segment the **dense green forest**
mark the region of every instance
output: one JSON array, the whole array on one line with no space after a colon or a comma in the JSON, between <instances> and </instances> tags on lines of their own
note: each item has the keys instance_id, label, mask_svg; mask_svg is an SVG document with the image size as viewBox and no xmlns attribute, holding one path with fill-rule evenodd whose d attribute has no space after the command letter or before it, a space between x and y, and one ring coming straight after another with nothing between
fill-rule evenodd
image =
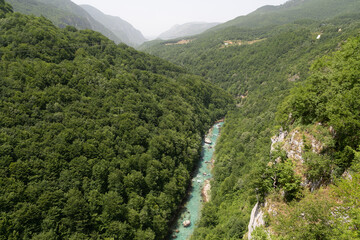
<instances>
[{"instance_id":1,"label":"dense green forest","mask_svg":"<svg viewBox=\"0 0 360 240\"><path fill-rule=\"evenodd\" d=\"M275 114L278 108L278 104L289 94L288 90L298 82L302 85L302 80L307 78L309 74L308 70L313 60L329 51L334 50L350 36L356 36L359 25L354 18L353 27L348 32L339 34L338 29L345 25L325 26L321 41L316 41L313 33L304 27L287 30L280 34L266 39L267 43L257 43L251 46L235 47L229 47L227 55L218 54L224 60L215 63L219 68L211 67L205 68L204 76L220 84L238 98L238 109L227 115L226 124L216 150L217 155L212 186L212 201L205 206L201 220L192 239L240 239L248 230L250 212L255 203L271 193L273 174L278 174L279 182L278 188L287 190L289 200L296 198L301 194L300 181L295 177L291 166L284 164L281 169L266 171L266 165L269 161L271 138L286 121L280 120L281 116L287 120L290 111L279 115L279 122L275 122ZM338 87L335 82L331 90L324 90L328 96L323 96L319 99L314 98L323 86L329 84L330 80L315 87L314 91L307 94L298 89L292 91L298 98L291 98L294 117L304 119L305 125L317 121L330 120L328 115L333 114L331 118L332 124L339 135L336 144L336 148L328 151L339 151L333 155L334 160L311 157L314 161L308 166L314 169L310 176L318 179L323 177L329 179L335 176L329 176L331 171L337 171L336 176L341 175L350 165L354 157L353 150L358 149L358 125L354 118L358 118L356 103L356 94L354 90L345 97L349 103L341 104L342 88L339 88L337 97L331 101L325 112L321 101L335 97L329 93ZM321 201L315 201L316 197L306 196L300 206L295 204L284 211L295 213L281 222L270 222L281 229L277 231L286 239L328 239L351 239L351 234L346 238L340 234L345 228L339 228L342 222L337 219L337 225L328 226L329 215L314 215L326 219L318 225L321 230L313 228L305 228L309 222L305 221L300 224L293 220L298 218L299 211L313 210L320 206L327 206L321 210L328 211L332 207L327 200ZM328 171L330 161L338 163ZM351 65L347 70L356 69L357 65ZM265 235L260 234L258 239L266 239ZM280 108L288 109L287 105L282 104ZM316 119L315 112L323 115ZM357 218L354 211L352 216L355 222ZM354 182L354 192L359 191ZM293 24L282 28L294 28ZM345 22L352 21L350 16ZM304 112L310 114L301 117ZM334 231L328 231L331 227L334 227ZM221 83L221 75L225 81ZM347 199L342 195L339 199ZM296 232L289 231L296 228ZM326 28L331 31L326 32ZM345 191L343 187L340 191Z\"/></svg>"},{"instance_id":2,"label":"dense green forest","mask_svg":"<svg viewBox=\"0 0 360 240\"><path fill-rule=\"evenodd\" d=\"M118 17L107 16L95 8L80 6L69 0L8 0L7 2L12 5L15 12L19 12L25 14L39 16L44 16L53 22L53 24L61 28L64 28L69 25L81 30L86 29L90 29L101 33L116 43L124 43L132 46L136 46L144 42L145 39L140 32L127 22Z\"/></svg>"},{"instance_id":3,"label":"dense green forest","mask_svg":"<svg viewBox=\"0 0 360 240\"><path fill-rule=\"evenodd\" d=\"M123 44L117 45L98 33L69 26L63 29L56 28L47 18L14 14L11 6L0 0L0 239L164 239L168 237L169 225L186 194L192 172L200 155L202 136L214 121L226 115L226 121L216 148L216 156L211 185L211 201L204 205L202 217L191 239L246 239L251 211L256 203L266 203L274 209L265 213L265 225L255 230L251 239L359 239L360 155L360 103L358 98L360 91L360 40L358 36L360 27L359 4L354 0L292 0L279 7L266 6L245 17L241 17L180 43L181 39L148 42L141 49L158 57L139 52ZM287 157L287 153L279 147L271 152L271 137L279 133L279 129L290 132L295 130L302 134L304 144L302 169ZM318 137L323 145L320 153L314 153L308 137ZM303 178L320 186L311 191L302 184Z\"/></svg>"},{"instance_id":4,"label":"dense green forest","mask_svg":"<svg viewBox=\"0 0 360 240\"><path fill-rule=\"evenodd\" d=\"M84 12L79 11L79 8L74 8L75 4L69 1L53 1L29 0L25 1L19 0L10 0L6 1L14 8L14 11L29 15L32 14L36 16L42 16L46 17L51 20L55 25L63 28L68 25L75 26L80 29L92 29L91 19L86 19L86 15L84 15ZM60 7L60 4L56 7L56 3L61 3L64 7Z\"/></svg>"},{"instance_id":5,"label":"dense green forest","mask_svg":"<svg viewBox=\"0 0 360 240\"><path fill-rule=\"evenodd\" d=\"M271 5L264 6L245 16L241 16L216 27L215 29L227 28L235 26L238 27L245 27L249 28L279 25L291 23L300 19L327 20L346 14L358 14L360 7L357 0L289 0L280 6L269 6Z\"/></svg>"},{"instance_id":6,"label":"dense green forest","mask_svg":"<svg viewBox=\"0 0 360 240\"><path fill-rule=\"evenodd\" d=\"M360 82L359 56L360 50L360 37L350 39L336 53L322 58L315 62L312 67L310 76L303 85L292 89L291 93L280 105L278 113L278 121L289 128L291 121L293 126L320 123L326 126L331 126L334 130L333 144L323 154L327 158L319 158L315 161L310 159L305 163L309 166L307 174L318 179L335 178L341 176L345 171L350 172L350 179L344 180L337 180L332 190L336 200L321 199L313 202L327 207L327 212L318 212L313 216L323 220L312 229L300 230L310 220L295 224L293 216L286 220L284 225L278 227L288 238L310 236L314 238L331 239L359 239L360 217L358 197L360 193L359 183L360 161L359 155L360 145L360 104L359 100ZM336 207L341 209L338 214L331 215L331 211ZM294 229L293 234L286 231L286 226ZM325 168L332 171L318 171ZM329 225L329 219L333 221ZM288 118L291 112L291 119Z\"/></svg>"},{"instance_id":7,"label":"dense green forest","mask_svg":"<svg viewBox=\"0 0 360 240\"><path fill-rule=\"evenodd\" d=\"M303 84L292 89L290 95L280 104L277 114L277 121L282 124L284 129L302 129L321 138L324 146L320 154L314 154L310 146L305 146L304 155L305 177L313 182L323 182L323 187L319 190L312 193L300 186L301 178L294 173L298 169L284 155L274 154L273 158L281 157L283 161L268 165L261 170L261 180L256 184L257 188L262 190L268 201L277 201L276 214L268 214L266 227L271 229L271 235L266 233L264 227L257 229L253 239L360 239L360 229L360 207L358 199L360 192L360 151L360 143L359 132L360 124L359 103L360 72L359 65L360 37L350 39L335 53L317 60L312 66L310 75ZM285 191L285 199L282 199L281 191ZM335 183L329 187L325 186L330 182ZM274 178L278 178L274 184ZM281 204L285 200L286 204Z\"/></svg>"},{"instance_id":8,"label":"dense green forest","mask_svg":"<svg viewBox=\"0 0 360 240\"><path fill-rule=\"evenodd\" d=\"M139 52L125 45L117 45L100 34L89 30L78 31L74 27L58 28L45 18L12 13L12 7L0 0L0 163L0 239L162 239L167 235L169 223L183 198L190 181L190 173L199 157L202 136L207 128L217 119L224 116L233 103L232 97L200 77L188 74L185 70L161 59Z\"/></svg>"},{"instance_id":9,"label":"dense green forest","mask_svg":"<svg viewBox=\"0 0 360 240\"><path fill-rule=\"evenodd\" d=\"M170 44L180 40L150 42L141 47L146 51L171 61L188 69L193 73L201 75L230 92L237 100L237 109L229 113L226 118L226 123L216 149L216 160L212 185L212 201L204 206L201 220L192 239L241 239L247 231L251 210L257 201L263 201L265 196L271 192L267 185L272 174L264 175L266 165L271 160L270 155L271 137L277 134L284 121L279 119L289 113L278 116L279 121L275 121L275 114L278 110L278 106L290 92L289 90L309 77L309 69L316 59L340 48L349 37L357 36L360 25L359 14L351 14L351 9L356 9L360 6L353 0L339 2L329 1L327 5L321 5L325 1L291 1L280 8L272 9L272 17L285 12L289 18L280 25L276 22L276 18L270 18L265 27L261 25L248 27L237 23L227 27L220 25L213 30L187 39L192 40L187 44ZM335 157L339 163L333 169L338 177L350 164L353 150L358 148L356 141L347 147L346 141L350 142L359 137L346 134L358 128L350 116L346 122L341 122L342 114L359 114L347 110L355 106L349 102L349 106L337 115L337 126L345 129L344 138L336 142L337 148L331 151L339 151ZM294 187L300 182L293 174L292 166L283 165L283 186L289 187L287 196L289 201L301 196L300 187ZM292 4L297 10L306 11L312 6L318 6L312 10L315 12L323 7L328 7L329 13L338 12L336 17L326 12L320 15L310 14L302 20L301 16L292 17L286 9ZM298 103L294 100L304 111L308 110L313 112L308 117L307 124L314 120L314 110L319 106L312 102ZM244 17L244 22L261 17L262 11L271 11L264 8L248 18ZM313 167L321 167L322 162L314 161ZM318 177L320 170L311 173L314 178ZM331 111L341 110L341 104ZM323 107L319 112L325 115ZM306 100L307 95L300 99ZM311 93L312 97L318 93ZM335 100L339 104L340 98ZM314 105L308 109L310 103Z\"/></svg>"}]
</instances>

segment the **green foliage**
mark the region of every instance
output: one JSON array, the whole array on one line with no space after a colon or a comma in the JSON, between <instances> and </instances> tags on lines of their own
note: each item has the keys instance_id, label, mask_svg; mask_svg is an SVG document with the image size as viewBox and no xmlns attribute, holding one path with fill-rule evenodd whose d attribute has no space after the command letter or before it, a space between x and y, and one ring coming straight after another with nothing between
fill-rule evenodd
<instances>
[{"instance_id":1,"label":"green foliage","mask_svg":"<svg viewBox=\"0 0 360 240\"><path fill-rule=\"evenodd\" d=\"M7 0L14 8L14 12L19 12L23 14L29 14L37 16L43 16L52 21L54 25L64 29L67 26L73 26L79 29L89 29L100 32L105 36L117 43L124 42L104 25L97 21L81 7L69 0Z\"/></svg>"},{"instance_id":2,"label":"green foliage","mask_svg":"<svg viewBox=\"0 0 360 240\"><path fill-rule=\"evenodd\" d=\"M169 222L185 195L190 179L190 174L200 156L201 138L212 122L226 114L232 101L231 97L222 90L197 76L187 74L185 70L158 58L137 51L124 45L116 45L102 35L88 30L78 31L73 28L58 29L46 19L13 13L0 21L0 158L0 239L162 239L166 236Z\"/></svg>"},{"instance_id":3,"label":"green foliage","mask_svg":"<svg viewBox=\"0 0 360 240\"><path fill-rule=\"evenodd\" d=\"M256 168L254 168L254 175L252 185L255 189L261 203L262 201L263 203L265 196L273 190L282 191L284 192L284 199L289 202L295 199L300 199L302 196L300 182L301 184L301 178L294 173L295 168L294 164L291 160L286 158L286 154L282 151L274 151L273 157L273 161L269 162L267 166L262 166L260 165Z\"/></svg>"},{"instance_id":4,"label":"green foliage","mask_svg":"<svg viewBox=\"0 0 360 240\"><path fill-rule=\"evenodd\" d=\"M315 196L314 194L310 194L298 203L294 202L289 206L287 206L283 209L279 209L280 214L276 216L272 225L278 237L274 239L342 239L335 235L334 227L331 223L331 209L334 205L334 202L328 200L325 196L321 195Z\"/></svg>"},{"instance_id":5,"label":"green foliage","mask_svg":"<svg viewBox=\"0 0 360 240\"><path fill-rule=\"evenodd\" d=\"M359 3L355 0L345 0L341 1L335 0L313 0L309 1L295 0L290 0L279 6L265 6L258 9L245 17L241 16L216 27L219 28L227 28L232 26L251 27L259 27L285 24L291 22L299 22L308 23L310 19L324 20L336 16L352 13L357 14L360 9Z\"/></svg>"},{"instance_id":6,"label":"green foliage","mask_svg":"<svg viewBox=\"0 0 360 240\"><path fill-rule=\"evenodd\" d=\"M280 163L279 166L275 165L276 166L275 171L275 175L278 179L279 187L284 190L285 194L284 196L286 200L287 201L291 201L294 199L300 199L302 195L301 192L301 185L300 187L301 180L300 176L296 176L294 172L294 166L292 162L290 161L285 161L284 163Z\"/></svg>"},{"instance_id":7,"label":"green foliage","mask_svg":"<svg viewBox=\"0 0 360 240\"><path fill-rule=\"evenodd\" d=\"M312 124L319 122L327 127L327 131L331 132L335 140L335 144L330 144L323 152L323 156L310 152L310 148L305 146L306 153L304 155L307 179L313 182L329 183L335 175L341 176L345 170L350 168L356 170L358 169L358 154L355 150L359 144L358 127L360 123L357 99L357 94L359 74L358 69L358 51L360 44L359 38L351 38L336 52L315 62L310 76L303 85L292 89L291 93L279 108L278 119L283 119L282 124L288 124L294 121L303 124ZM322 192L308 195L299 202L294 202L278 216L272 224L279 239L359 239L359 207L356 200L359 194L359 180L358 173L347 173L346 179L338 180L333 188L335 199L326 196L333 194ZM287 115L292 117L286 119Z\"/></svg>"},{"instance_id":8,"label":"green foliage","mask_svg":"<svg viewBox=\"0 0 360 240\"><path fill-rule=\"evenodd\" d=\"M8 13L12 13L13 11L13 10L12 6L7 3L3 0L0 0L0 18L6 17L5 16L5 14Z\"/></svg>"},{"instance_id":9,"label":"green foliage","mask_svg":"<svg viewBox=\"0 0 360 240\"><path fill-rule=\"evenodd\" d=\"M323 57L314 63L309 77L302 86L298 86L291 90L291 94L286 98L278 108L277 120L285 126L293 123L312 124L319 122L333 135L334 141L326 141L329 143L320 155L310 152L310 148L305 145L306 152L304 156L307 179L313 182L329 183L336 175L341 176L346 169L358 170L358 154L355 150L359 144L358 128L360 122L358 110L359 106L357 102L359 72L358 71L358 51L360 44L359 38L352 38L342 45L340 50L329 56ZM359 207L354 199L358 199L358 173L349 173L346 178L336 182L336 187L333 188L335 200L327 196L333 193L322 192L314 194L309 194L299 202L293 202L284 209L279 210L280 213L271 224L276 233L275 239L358 239L359 225L357 220L359 216Z\"/></svg>"},{"instance_id":10,"label":"green foliage","mask_svg":"<svg viewBox=\"0 0 360 240\"><path fill-rule=\"evenodd\" d=\"M300 83L309 76L309 68L316 59L338 48L340 43L357 34L360 24L359 17L355 14L343 15L335 18L327 10L318 18L300 20L301 16L294 22L282 25L273 25L265 27L240 27L234 26L207 32L192 38L190 43L182 45L166 45L169 41L157 41L148 43L143 46L144 50L185 67L195 74L201 75L230 92L237 100L238 108L227 115L226 122L216 148L216 163L214 169L215 178L212 187L212 205L205 205L203 212L209 207L216 213L204 214L192 239L222 239L231 238L232 229L231 222L234 218L241 222L248 222L251 210L257 200L261 201L268 192L274 189L272 177L274 176L266 166L269 161L270 140L280 127L279 124L286 126L294 121L294 114L290 115L291 105L286 101L283 105L278 106L289 93L289 89ZM299 197L298 179L289 168L284 168L284 180L283 184L288 190L290 199ZM311 111L313 95L308 95L301 92L297 94L306 102L298 102L300 108L306 111ZM263 40L252 44L225 47L224 41L228 40L248 42L255 40ZM246 232L247 228L245 224L238 227L234 236ZM347 1L341 7L341 11L347 8L352 8L349 3L359 6L356 2ZM330 1L332 6L338 6L339 2ZM324 161L323 169L326 174L328 169ZM336 12L339 8L330 7L332 12ZM274 113L279 111L276 122ZM321 39L315 39L321 33ZM334 143L329 139L329 146ZM314 178L319 173L313 172ZM310 4L315 1L305 1ZM312 121L307 120L302 123L307 123ZM314 168L317 163L311 164ZM230 188L229 183L234 184Z\"/></svg>"},{"instance_id":11,"label":"green foliage","mask_svg":"<svg viewBox=\"0 0 360 240\"><path fill-rule=\"evenodd\" d=\"M256 227L254 231L253 231L251 235L252 239L257 240L268 240L270 239L268 235L268 234L263 227Z\"/></svg>"},{"instance_id":12,"label":"green foliage","mask_svg":"<svg viewBox=\"0 0 360 240\"><path fill-rule=\"evenodd\" d=\"M280 207L277 211L278 214L271 217L272 234L271 239L329 239L333 240L338 239L359 239L359 218L360 214L359 209L359 196L360 192L359 183L359 173L353 173L350 178L337 180L334 186L329 189L322 189L314 193L307 193L305 197L299 202L293 202L289 205Z\"/></svg>"},{"instance_id":13,"label":"green foliage","mask_svg":"<svg viewBox=\"0 0 360 240\"><path fill-rule=\"evenodd\" d=\"M258 201L263 202L265 201L265 198L269 192L271 192L275 187L276 189L276 179L275 177L273 168L268 167L265 163L258 163L258 165L253 167L252 169L253 177L251 183L252 188L255 189L255 193L257 194Z\"/></svg>"},{"instance_id":14,"label":"green foliage","mask_svg":"<svg viewBox=\"0 0 360 240\"><path fill-rule=\"evenodd\" d=\"M360 177L359 173L354 173L350 175L350 179L342 179L336 183L333 189L335 196L339 198L343 202L337 207L336 215L338 218L336 229L335 231L339 235L341 239L360 239L360 234L359 230L360 226L360 205L359 201L360 195Z\"/></svg>"},{"instance_id":15,"label":"green foliage","mask_svg":"<svg viewBox=\"0 0 360 240\"><path fill-rule=\"evenodd\" d=\"M230 219L236 219L248 223L251 210L257 199L258 193L260 202L269 190L274 189L272 177L274 176L270 169L266 170L266 165L269 161L270 139L276 132L272 129L278 129L275 122L275 113L279 102L288 94L287 90L293 85L287 78L298 72L303 80L308 74L306 69L310 63L310 59L316 58L320 54L324 54L326 50L335 48L343 36L339 36L338 40L330 39L320 44L314 42L309 34L308 40L296 42L297 36L305 37L303 33L295 34L290 31L278 37L275 33L265 41L250 46L230 47L228 49L208 50L210 55L212 51L218 51L209 62L207 58L200 63L212 63L208 67L193 63L194 67L188 67L194 69L208 69L205 76L209 77L212 81L218 82L235 95L243 95L249 90L247 97L239 101L239 109L227 115L226 124L222 130L222 134L216 149L215 181L212 185L212 200L217 208L216 214L212 214L212 218L219 219L217 225L205 227L201 224L207 222L207 215L200 220L199 229L195 231L194 239L218 238L223 239L229 231ZM288 201L301 197L300 178L295 176L292 169L284 164L283 179L281 185L286 188ZM231 175L235 176L234 186L223 195L222 182ZM196 47L202 48L194 42L185 53L190 55L188 59L191 59L190 51L196 51ZM247 229L247 224L237 229L238 233L245 233ZM284 46L289 46L288 52L284 51ZM279 45L268 45L270 41ZM288 111L286 117L290 116ZM221 61L216 60L217 56ZM228 212L227 209L234 209ZM297 48L301 42L301 47ZM281 55L276 55L283 51ZM273 60L271 56L276 56ZM197 235L197 231L202 233ZM294 39L294 45L291 44Z\"/></svg>"},{"instance_id":16,"label":"green foliage","mask_svg":"<svg viewBox=\"0 0 360 240\"><path fill-rule=\"evenodd\" d=\"M354 156L354 160L352 164L351 169L356 172L360 172L360 153L359 151L355 151ZM360 148L358 148L359 149L360 151Z\"/></svg>"},{"instance_id":17,"label":"green foliage","mask_svg":"<svg viewBox=\"0 0 360 240\"><path fill-rule=\"evenodd\" d=\"M313 182L319 181L328 183L335 175L342 175L345 170L351 168L358 171L358 154L355 150L360 143L358 134L360 121L358 112L359 106L358 102L359 74L358 67L359 63L358 54L360 43L359 38L352 38L342 45L340 50L315 62L310 76L303 85L292 89L291 93L279 108L278 118L284 125L295 121L302 124L312 124L320 121L332 134L335 140L335 144L330 144L326 150L327 155L319 155L308 151L304 154L307 179ZM356 200L359 194L358 173L350 173L346 178L336 182L335 192L336 202L323 196L309 195L298 203L294 203L287 211L292 214L281 214L273 224L280 239L358 239L359 220L359 207ZM326 193L322 195L330 195Z\"/></svg>"},{"instance_id":18,"label":"green foliage","mask_svg":"<svg viewBox=\"0 0 360 240\"><path fill-rule=\"evenodd\" d=\"M36 0L27 0L25 5L22 0L7 0L14 8L15 11L25 14L32 14L36 16L44 16L50 19L56 25L60 27L64 27L68 25L76 26L80 29L91 29L90 19L86 19L83 12L79 12L80 7L73 7L76 5L65 1L58 1Z\"/></svg>"},{"instance_id":19,"label":"green foliage","mask_svg":"<svg viewBox=\"0 0 360 240\"><path fill-rule=\"evenodd\" d=\"M306 177L309 181L314 183L317 182L329 183L331 179L332 176L333 164L329 156L321 155L311 152L307 152L304 156L304 165L306 168L306 174L305 172Z\"/></svg>"},{"instance_id":20,"label":"green foliage","mask_svg":"<svg viewBox=\"0 0 360 240\"><path fill-rule=\"evenodd\" d=\"M334 129L335 143L334 149L336 152L334 156L336 158L335 162L338 167L337 171L339 175L346 169L350 167L354 158L354 150L360 143L359 139L360 121L360 104L358 100L359 88L360 71L358 67L359 63L359 50L360 42L359 38L351 38L341 48L341 50L336 52L330 56L324 57L316 61L313 66L311 75L303 86L299 86L293 89L290 94L279 109L279 116L285 116L291 114L292 118L304 124L319 122L326 124Z\"/></svg>"}]
</instances>

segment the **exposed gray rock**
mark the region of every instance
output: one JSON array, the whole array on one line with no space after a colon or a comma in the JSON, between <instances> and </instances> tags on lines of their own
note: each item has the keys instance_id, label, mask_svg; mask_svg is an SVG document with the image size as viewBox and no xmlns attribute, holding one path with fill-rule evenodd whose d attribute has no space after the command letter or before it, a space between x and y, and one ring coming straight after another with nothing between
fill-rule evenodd
<instances>
[{"instance_id":1,"label":"exposed gray rock","mask_svg":"<svg viewBox=\"0 0 360 240\"><path fill-rule=\"evenodd\" d=\"M303 146L304 144L302 139L300 138L299 140L299 132L300 131L296 130L290 133L290 138L287 138L285 141L283 148L286 152L287 153L287 157L293 159L301 161L303 164L303 156L302 158Z\"/></svg>"},{"instance_id":2,"label":"exposed gray rock","mask_svg":"<svg viewBox=\"0 0 360 240\"><path fill-rule=\"evenodd\" d=\"M305 145L303 136L306 135L306 141L310 143L312 152L319 154L321 153L324 147L324 144L316 139L316 138L308 133L304 133L296 129L290 132L291 133L284 132L280 128L279 135L275 136L271 139L272 141L271 151L275 151L276 145L274 144L281 144L281 149L286 152L287 158L292 159L299 162L303 164L305 160L303 156L304 150ZM305 177L301 183L301 187L306 187L313 191L321 187L323 181L322 179L318 180L320 181L312 182L307 179ZM278 159L276 159L274 164L278 163Z\"/></svg>"},{"instance_id":3,"label":"exposed gray rock","mask_svg":"<svg viewBox=\"0 0 360 240\"><path fill-rule=\"evenodd\" d=\"M271 151L274 151L275 149L276 144L282 142L284 142L285 138L287 137L288 133L287 131L283 131L282 128L281 128L278 135L275 136L271 138L272 143L271 146Z\"/></svg>"},{"instance_id":4,"label":"exposed gray rock","mask_svg":"<svg viewBox=\"0 0 360 240\"><path fill-rule=\"evenodd\" d=\"M337 136L336 135L336 132L334 128L332 127L334 126L330 126L329 129L329 130L333 137Z\"/></svg>"},{"instance_id":5,"label":"exposed gray rock","mask_svg":"<svg viewBox=\"0 0 360 240\"><path fill-rule=\"evenodd\" d=\"M251 216L250 221L248 227L248 239L250 240L252 239L251 235L252 233L256 228L257 227L264 226L265 224L264 217L264 213L261 208L261 203L260 205L258 201L254 207L251 213Z\"/></svg>"},{"instance_id":6,"label":"exposed gray rock","mask_svg":"<svg viewBox=\"0 0 360 240\"><path fill-rule=\"evenodd\" d=\"M348 171L349 170L345 171L342 175L343 178L348 180L352 181L353 178L350 172Z\"/></svg>"}]
</instances>

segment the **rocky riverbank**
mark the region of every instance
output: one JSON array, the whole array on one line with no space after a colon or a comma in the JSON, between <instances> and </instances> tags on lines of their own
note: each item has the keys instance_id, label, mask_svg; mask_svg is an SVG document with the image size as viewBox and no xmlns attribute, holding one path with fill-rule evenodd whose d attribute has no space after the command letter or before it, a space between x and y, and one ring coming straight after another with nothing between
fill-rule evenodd
<instances>
[{"instance_id":1,"label":"rocky riverbank","mask_svg":"<svg viewBox=\"0 0 360 240\"><path fill-rule=\"evenodd\" d=\"M205 181L204 184L204 185L202 189L202 196L203 202L209 202L210 200L210 196L211 184L209 179Z\"/></svg>"}]
</instances>

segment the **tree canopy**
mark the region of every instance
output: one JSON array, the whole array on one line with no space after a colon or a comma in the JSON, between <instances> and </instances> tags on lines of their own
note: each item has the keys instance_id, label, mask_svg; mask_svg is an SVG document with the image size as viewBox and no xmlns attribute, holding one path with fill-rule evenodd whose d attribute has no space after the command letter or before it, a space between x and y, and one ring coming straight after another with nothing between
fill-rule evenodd
<instances>
[{"instance_id":1,"label":"tree canopy","mask_svg":"<svg viewBox=\"0 0 360 240\"><path fill-rule=\"evenodd\" d=\"M130 239L160 239L166 236L169 222L185 194L193 168L200 155L201 138L207 128L217 119L224 116L232 102L232 98L222 90L205 81L200 77L188 74L181 68L158 58L137 51L125 45L116 45L100 34L89 30L78 31L73 27L58 29L48 19L14 13L1 1L1 11L10 10L0 20L0 187L0 239L97 239L101 238Z\"/></svg>"},{"instance_id":2,"label":"tree canopy","mask_svg":"<svg viewBox=\"0 0 360 240\"><path fill-rule=\"evenodd\" d=\"M258 27L234 26L207 32L187 39L191 41L187 44L176 44L180 39L149 43L142 47L148 52L164 58L185 67L195 74L201 75L225 89L235 97L237 102L237 109L227 115L226 122L216 147L216 157L212 187L212 201L205 205L200 223L194 234L192 239L225 239L240 238L246 233L251 211L257 200L262 200L272 186L273 181L268 179L275 174L282 175L278 187L287 191L286 197L288 201L299 198L299 180L290 164L285 164L273 169L267 169L267 165L271 159L270 154L271 137L278 133L282 123L275 120L278 106L297 84L301 85L312 73L311 66L317 59L341 47L343 42L349 38L357 35L360 24L359 16L355 14L346 14L336 17L324 13L321 20L313 18L307 19L298 18L294 21ZM321 170L327 173L333 169L328 166L330 159L319 157L320 161L308 162L313 171L308 173L313 179L318 178ZM348 148L336 157L339 166L337 176L352 161L356 144L352 148ZM348 2L355 5L354 1L344 1L344 8L349 8ZM290 111L286 111L284 115L287 121ZM307 103L303 102L303 109L307 108ZM332 0L330 4L340 4ZM296 96L302 97L306 99L301 93ZM355 110L350 110L349 116ZM337 11L336 7L330 11ZM317 39L318 34L321 38Z\"/></svg>"}]
</instances>

